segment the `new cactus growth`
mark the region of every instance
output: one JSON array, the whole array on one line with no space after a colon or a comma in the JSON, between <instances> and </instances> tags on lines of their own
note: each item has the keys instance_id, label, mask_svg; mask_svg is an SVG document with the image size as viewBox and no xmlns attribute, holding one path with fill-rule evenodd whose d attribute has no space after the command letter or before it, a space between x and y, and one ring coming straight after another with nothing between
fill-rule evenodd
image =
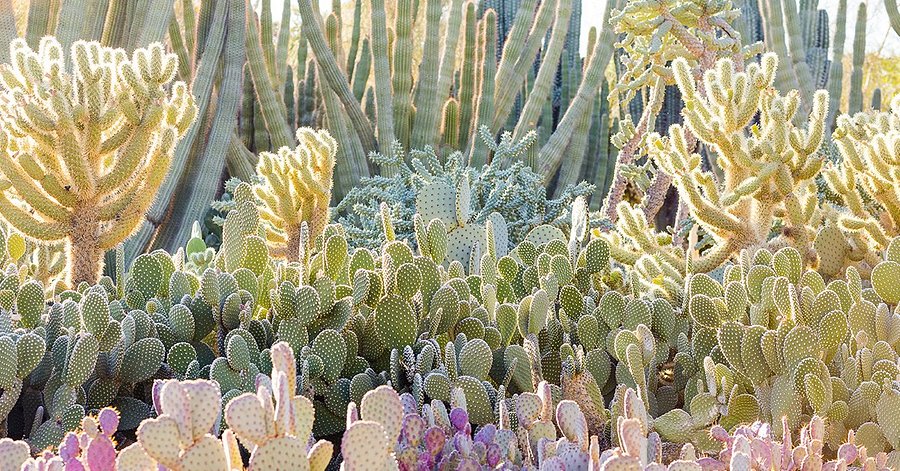
<instances>
[{"instance_id":1,"label":"new cactus growth","mask_svg":"<svg viewBox=\"0 0 900 471\"><path fill-rule=\"evenodd\" d=\"M10 44L11 63L2 65L3 94L0 114L3 190L0 200L0 212L7 221L27 236L44 241L67 240L68 280L73 285L83 281L96 283L102 268L103 252L118 245L138 229L166 174L175 146L192 122L196 112L194 99L184 82L171 83L177 71L178 59L158 44L136 50L129 58L123 50L105 47L96 42L76 41L68 52L53 37L45 37L36 51L19 38Z\"/></svg>"}]
</instances>

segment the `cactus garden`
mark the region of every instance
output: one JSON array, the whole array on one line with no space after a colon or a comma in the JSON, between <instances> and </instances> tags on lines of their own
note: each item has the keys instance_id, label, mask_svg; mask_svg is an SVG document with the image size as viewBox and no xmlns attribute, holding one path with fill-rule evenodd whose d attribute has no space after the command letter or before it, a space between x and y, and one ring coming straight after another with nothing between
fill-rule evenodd
<instances>
[{"instance_id":1,"label":"cactus garden","mask_svg":"<svg viewBox=\"0 0 900 471\"><path fill-rule=\"evenodd\" d=\"M893 0L333 0L0 0L0 471L354 471L403 470L677 471L772 470L824 471L900 469L900 88L888 65L899 56L873 52L872 30L884 25L884 44L900 44L900 10Z\"/></svg>"}]
</instances>

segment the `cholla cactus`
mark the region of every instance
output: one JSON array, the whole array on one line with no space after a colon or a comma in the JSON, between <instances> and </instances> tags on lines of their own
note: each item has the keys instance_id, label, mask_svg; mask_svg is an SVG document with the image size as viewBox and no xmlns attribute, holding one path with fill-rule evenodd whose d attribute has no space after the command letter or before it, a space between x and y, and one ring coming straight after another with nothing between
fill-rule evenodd
<instances>
[{"instance_id":1,"label":"cholla cactus","mask_svg":"<svg viewBox=\"0 0 900 471\"><path fill-rule=\"evenodd\" d=\"M257 171L262 181L253 188L257 196L264 203L259 215L267 224L267 240L274 255L298 262L301 252L310 247L301 247L301 226L304 221L309 225L309 241L314 241L323 231L329 220L329 208L337 143L326 130L315 131L311 128L299 128L296 134L298 146L293 150L283 146L277 154L261 153Z\"/></svg>"},{"instance_id":2,"label":"cholla cactus","mask_svg":"<svg viewBox=\"0 0 900 471\"><path fill-rule=\"evenodd\" d=\"M174 54L167 54L160 43L137 49L129 59L124 50L104 47L99 43L78 41L73 44L71 54L72 71L67 71L65 53L56 38L44 37L37 51L32 50L22 38L10 43L11 63L0 67L0 79L4 90L0 96L0 189L0 214L19 231L32 238L44 241L68 240L69 283L96 281L101 270L104 251L116 246L138 229L167 173L175 146L194 120L196 107L186 84L180 81L171 85L179 62Z\"/></svg>"},{"instance_id":3,"label":"cholla cactus","mask_svg":"<svg viewBox=\"0 0 900 471\"><path fill-rule=\"evenodd\" d=\"M777 56L766 53L759 64L751 64L741 73L730 59L723 59L704 75L702 84L697 85L686 60L674 60L673 69L678 86L687 104L683 111L686 127L672 125L667 138L655 134L649 135L649 153L658 165L673 177L681 198L685 201L692 217L716 243L700 257L691 256L690 272L707 272L719 266L742 249L765 246L776 248L785 245L795 246L807 261L812 257L811 228L817 215L817 196L813 180L822 165L822 159L816 155L824 134L824 123L827 112L827 92L816 92L808 124L805 129L793 125L799 106L799 96L795 92L782 96L772 88L777 66ZM690 133L716 152L718 165L724 174L722 179L701 168L701 155L690 152L689 137ZM771 240L770 231L778 219L785 225L782 235ZM697 90L701 85L708 95L703 98ZM758 114L759 124L750 124Z\"/></svg>"},{"instance_id":4,"label":"cholla cactus","mask_svg":"<svg viewBox=\"0 0 900 471\"><path fill-rule=\"evenodd\" d=\"M843 157L841 164L826 169L823 173L829 186L841 198L847 210L838 216L839 227L851 233L848 239L848 248L857 252L855 259L864 260L871 265L877 261L877 254L888 246L890 239L900 233L900 178L897 171L900 160L900 95L892 100L890 111L861 113L839 116L833 137Z\"/></svg>"}]
</instances>

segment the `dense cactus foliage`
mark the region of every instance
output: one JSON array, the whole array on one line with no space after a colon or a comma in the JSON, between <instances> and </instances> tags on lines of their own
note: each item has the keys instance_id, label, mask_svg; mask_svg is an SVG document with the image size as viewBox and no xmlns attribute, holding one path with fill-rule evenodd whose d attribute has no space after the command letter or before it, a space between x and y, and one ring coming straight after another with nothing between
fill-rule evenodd
<instances>
[{"instance_id":1,"label":"dense cactus foliage","mask_svg":"<svg viewBox=\"0 0 900 471\"><path fill-rule=\"evenodd\" d=\"M587 32L587 55L579 54L581 0L354 0L352 22L338 1L324 18L315 1L285 2L277 19L270 0L105 2L32 0L20 26L8 1L0 0L0 32L9 44L0 60L0 471L98 470L674 470L780 469L877 471L900 468L900 176L900 97L863 101L866 6L839 1L833 41L828 14L814 1L607 1L602 26ZM849 85L841 82L847 8L857 8ZM893 26L900 25L895 1L885 3ZM849 109L839 109L846 84Z\"/></svg>"}]
</instances>

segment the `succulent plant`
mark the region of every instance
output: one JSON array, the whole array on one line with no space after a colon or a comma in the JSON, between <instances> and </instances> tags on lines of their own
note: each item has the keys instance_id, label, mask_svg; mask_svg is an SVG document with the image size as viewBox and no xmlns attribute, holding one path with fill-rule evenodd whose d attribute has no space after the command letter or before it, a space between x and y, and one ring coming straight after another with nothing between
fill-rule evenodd
<instances>
[{"instance_id":1,"label":"succulent plant","mask_svg":"<svg viewBox=\"0 0 900 471\"><path fill-rule=\"evenodd\" d=\"M36 51L20 38L10 44L11 63L3 65L3 92L0 109L2 135L4 191L0 200L0 212L9 223L28 236L43 241L67 240L69 283L96 282L102 269L103 252L116 246L137 230L165 177L176 144L192 123L196 113L193 96L184 82L176 82L168 88L176 74L178 60L174 54L165 53L161 43L138 49L129 58L124 50L105 47L97 42L75 41L67 52L54 37L45 37Z\"/></svg>"}]
</instances>

